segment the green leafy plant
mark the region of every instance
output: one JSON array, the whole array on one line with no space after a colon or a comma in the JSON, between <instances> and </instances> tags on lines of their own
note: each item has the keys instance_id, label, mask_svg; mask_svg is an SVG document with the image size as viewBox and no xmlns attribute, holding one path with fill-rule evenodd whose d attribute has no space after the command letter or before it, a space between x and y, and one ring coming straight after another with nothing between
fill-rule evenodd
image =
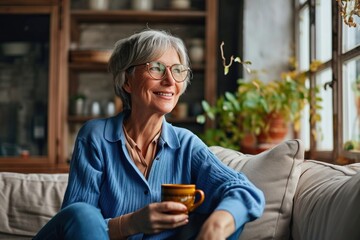
<instances>
[{"instance_id":1,"label":"green leafy plant","mask_svg":"<svg viewBox=\"0 0 360 240\"><path fill-rule=\"evenodd\" d=\"M218 98L215 105L211 106L207 101L201 101L205 113L197 118L198 122L204 123L208 118L216 122L216 127L208 130L201 137L208 145L218 145L239 150L241 143L246 136L251 135L257 137L270 131L270 124L269 117L281 116L286 123L292 123L295 131L299 131L302 112L307 103L309 104L312 93L315 97L310 113L311 122L315 123L321 120L318 110L322 108L320 104L322 100L319 96L319 88L310 89L306 84L308 72L298 72L294 66L292 70L282 73L278 80L266 82L261 80L256 72L253 72L246 66L252 63L246 61L242 62L240 58L230 57L230 64L225 64L225 59L221 44L221 50L225 75L227 74L231 65L235 62L242 64L248 72L252 72L253 77L249 82L238 78L237 82L238 86L236 92L227 92ZM320 63L314 60L311 67L311 71L315 71Z\"/></svg>"}]
</instances>

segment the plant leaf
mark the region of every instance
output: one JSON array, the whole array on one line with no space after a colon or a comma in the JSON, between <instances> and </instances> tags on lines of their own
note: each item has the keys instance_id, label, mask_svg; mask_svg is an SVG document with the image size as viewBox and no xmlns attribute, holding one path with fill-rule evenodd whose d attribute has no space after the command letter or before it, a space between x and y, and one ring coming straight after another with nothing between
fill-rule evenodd
<instances>
[{"instance_id":1,"label":"plant leaf","mask_svg":"<svg viewBox=\"0 0 360 240\"><path fill-rule=\"evenodd\" d=\"M227 66L225 66L224 69L224 75L227 75L229 71L229 67Z\"/></svg>"}]
</instances>

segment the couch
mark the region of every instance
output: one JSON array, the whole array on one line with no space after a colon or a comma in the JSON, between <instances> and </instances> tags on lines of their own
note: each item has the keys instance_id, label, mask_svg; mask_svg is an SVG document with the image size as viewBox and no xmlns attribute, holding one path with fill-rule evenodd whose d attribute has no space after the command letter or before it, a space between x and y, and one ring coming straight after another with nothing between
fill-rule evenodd
<instances>
[{"instance_id":1,"label":"couch","mask_svg":"<svg viewBox=\"0 0 360 240\"><path fill-rule=\"evenodd\" d=\"M343 166L335 165L313 160L304 160L304 150L303 143L299 140L287 140L266 151L256 155L250 155L217 146L210 147L211 151L219 157L223 163L238 171L244 172L253 183L263 190L266 198L266 205L264 213L261 218L247 224L239 240L260 239L327 240L360 240L360 163ZM2 172L0 176L0 239L29 239L59 210L67 183L67 174L26 174Z\"/></svg>"}]
</instances>

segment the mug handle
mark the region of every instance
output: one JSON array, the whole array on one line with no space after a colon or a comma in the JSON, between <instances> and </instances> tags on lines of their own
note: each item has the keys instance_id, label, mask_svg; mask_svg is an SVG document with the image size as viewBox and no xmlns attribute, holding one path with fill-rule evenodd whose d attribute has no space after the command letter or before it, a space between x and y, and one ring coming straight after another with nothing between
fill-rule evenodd
<instances>
[{"instance_id":1,"label":"mug handle","mask_svg":"<svg viewBox=\"0 0 360 240\"><path fill-rule=\"evenodd\" d=\"M195 202L191 209L188 211L191 212L193 211L202 204L205 199L205 195L203 191L199 189L196 189L195 192L195 196L198 192L199 197L200 197L197 202Z\"/></svg>"}]
</instances>

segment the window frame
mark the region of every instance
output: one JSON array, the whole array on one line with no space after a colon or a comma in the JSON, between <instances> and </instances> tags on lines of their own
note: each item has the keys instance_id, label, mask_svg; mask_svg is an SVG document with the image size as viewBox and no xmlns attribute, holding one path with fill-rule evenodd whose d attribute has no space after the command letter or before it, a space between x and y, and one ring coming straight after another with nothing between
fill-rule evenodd
<instances>
[{"instance_id":1,"label":"window frame","mask_svg":"<svg viewBox=\"0 0 360 240\"><path fill-rule=\"evenodd\" d=\"M315 159L333 163L346 163L360 161L360 153L351 152L343 149L344 142L343 133L343 106L342 108L343 101L342 97L343 83L343 64L348 61L355 58L360 57L360 45L345 52L344 53L342 48L343 42L342 38L343 34L343 21L339 12L337 0L333 0L331 8L332 49L331 58L327 61L322 63L318 70L321 71L327 68L332 69L332 80L327 83L327 87L331 87L333 93L332 97L333 117L333 142L334 146L332 151L320 151L316 150L317 142L313 135L310 133L310 149L305 154L306 159ZM295 30L294 35L296 50L295 56L299 59L299 31L300 13L303 8L309 7L309 43L310 45L309 50L310 62L316 59L316 23L316 0L307 0L300 4L300 0L294 0L294 20ZM315 77L316 73L309 72L310 87L314 87L316 83ZM317 126L311 125L310 128L310 132ZM312 107L310 103L310 108Z\"/></svg>"}]
</instances>

